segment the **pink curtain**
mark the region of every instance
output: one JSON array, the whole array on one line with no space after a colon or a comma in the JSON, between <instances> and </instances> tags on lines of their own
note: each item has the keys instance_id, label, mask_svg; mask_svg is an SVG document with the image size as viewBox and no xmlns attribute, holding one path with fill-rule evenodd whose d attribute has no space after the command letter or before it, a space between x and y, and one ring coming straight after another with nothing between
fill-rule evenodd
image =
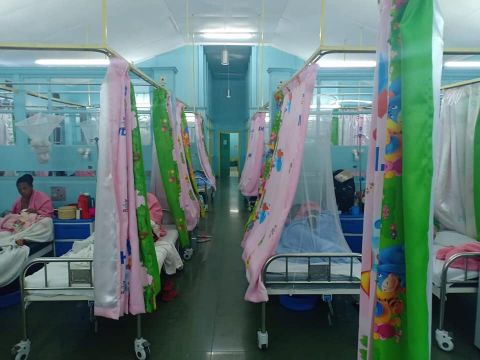
<instances>
[{"instance_id":1,"label":"pink curtain","mask_svg":"<svg viewBox=\"0 0 480 360\"><path fill-rule=\"evenodd\" d=\"M216 182L207 153L204 139L203 130L203 119L200 114L195 114L195 123L196 121L195 127L196 141L198 153L199 160L203 171L208 180L213 188L216 189Z\"/></svg>"},{"instance_id":2,"label":"pink curtain","mask_svg":"<svg viewBox=\"0 0 480 360\"><path fill-rule=\"evenodd\" d=\"M191 184L183 145L182 137L181 117L185 106L182 102L177 102L176 107L176 121L173 119L171 102L169 102L167 109L172 123L171 123L175 138L174 145L174 160L177 162L178 166L181 188L180 199L180 205L185 213L188 232L194 229L198 223L200 215L200 205L198 199L197 199Z\"/></svg>"},{"instance_id":3,"label":"pink curtain","mask_svg":"<svg viewBox=\"0 0 480 360\"><path fill-rule=\"evenodd\" d=\"M116 319L127 313L136 314L145 312L143 288L149 281L145 268L140 264L139 245L136 216L137 198L134 186L133 173L132 130L134 124L130 96L130 81L128 75L128 62L113 58L111 62L101 88L101 99L98 166L97 174L96 235L94 258L95 315Z\"/></svg>"},{"instance_id":4,"label":"pink curtain","mask_svg":"<svg viewBox=\"0 0 480 360\"><path fill-rule=\"evenodd\" d=\"M260 198L255 220L245 234L242 244L244 249L242 257L246 266L246 274L249 285L245 296L246 300L254 302L268 301L268 295L261 278L261 271L267 259L274 254L276 249L295 195L303 158L304 142L313 90L316 81L317 65L310 65L303 70L283 88L284 97L282 108L282 125L278 134L278 141L274 152L272 164L273 168L266 182L265 191Z\"/></svg>"},{"instance_id":5,"label":"pink curtain","mask_svg":"<svg viewBox=\"0 0 480 360\"><path fill-rule=\"evenodd\" d=\"M265 148L264 143L265 119L266 112L258 112L253 115L251 123L246 158L239 185L240 192L245 196L258 196L258 191L260 183L260 179Z\"/></svg>"}]
</instances>

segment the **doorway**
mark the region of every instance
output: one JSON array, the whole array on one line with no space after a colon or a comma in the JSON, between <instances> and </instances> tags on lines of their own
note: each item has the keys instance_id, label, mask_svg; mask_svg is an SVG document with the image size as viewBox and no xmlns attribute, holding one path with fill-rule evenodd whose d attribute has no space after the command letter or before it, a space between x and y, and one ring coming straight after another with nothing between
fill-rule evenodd
<instances>
[{"instance_id":1,"label":"doorway","mask_svg":"<svg viewBox=\"0 0 480 360\"><path fill-rule=\"evenodd\" d=\"M227 131L229 132L220 132L219 137L219 160L220 176L224 178L233 177L238 178L240 173L239 165L240 155L240 146L239 142L240 138L240 132Z\"/></svg>"}]
</instances>

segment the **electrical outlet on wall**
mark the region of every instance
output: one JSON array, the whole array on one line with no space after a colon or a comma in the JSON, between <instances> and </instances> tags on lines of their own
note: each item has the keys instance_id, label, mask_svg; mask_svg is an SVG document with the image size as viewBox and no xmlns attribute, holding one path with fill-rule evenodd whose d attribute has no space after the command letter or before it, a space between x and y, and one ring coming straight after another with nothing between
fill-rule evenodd
<instances>
[{"instance_id":1,"label":"electrical outlet on wall","mask_svg":"<svg viewBox=\"0 0 480 360\"><path fill-rule=\"evenodd\" d=\"M51 192L51 200L54 201L65 201L66 199L66 191L65 187L57 186L53 186L50 188Z\"/></svg>"}]
</instances>

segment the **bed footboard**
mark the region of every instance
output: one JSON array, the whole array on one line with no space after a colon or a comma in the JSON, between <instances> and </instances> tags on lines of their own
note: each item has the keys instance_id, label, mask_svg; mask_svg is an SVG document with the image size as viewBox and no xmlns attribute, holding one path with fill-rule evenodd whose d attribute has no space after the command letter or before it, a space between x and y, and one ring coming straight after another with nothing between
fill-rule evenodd
<instances>
[{"instance_id":1,"label":"bed footboard","mask_svg":"<svg viewBox=\"0 0 480 360\"><path fill-rule=\"evenodd\" d=\"M274 295L315 294L359 294L360 288L360 279L359 268L361 261L361 254L355 253L302 253L300 254L281 254L275 255L268 259L263 268L262 273L262 280L269 294ZM283 271L278 271L280 265L283 267ZM276 271L272 271L273 265L275 265Z\"/></svg>"},{"instance_id":2,"label":"bed footboard","mask_svg":"<svg viewBox=\"0 0 480 360\"><path fill-rule=\"evenodd\" d=\"M471 252L469 253L459 253L452 256L447 260L445 262L443 266L441 276L440 293L439 297L440 301L440 308L439 325L435 332L435 336L438 346L445 351L452 351L454 347L453 338L444 328L446 304L446 297L447 293L473 293L478 291L480 271L476 278L469 278L468 273L473 270L468 270L469 261L475 260L480 261L480 252ZM463 279L457 280L448 280L448 271L454 262L463 259L464 261L464 274ZM459 288L455 288L455 284L461 287Z\"/></svg>"}]
</instances>

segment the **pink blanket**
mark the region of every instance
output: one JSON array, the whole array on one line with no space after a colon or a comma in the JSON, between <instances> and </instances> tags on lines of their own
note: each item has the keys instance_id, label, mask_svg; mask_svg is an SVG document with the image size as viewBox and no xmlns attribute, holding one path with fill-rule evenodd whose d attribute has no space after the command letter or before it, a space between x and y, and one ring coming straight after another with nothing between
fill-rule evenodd
<instances>
[{"instance_id":1,"label":"pink blanket","mask_svg":"<svg viewBox=\"0 0 480 360\"><path fill-rule=\"evenodd\" d=\"M37 210L38 214L42 216L48 217L52 217L54 212L53 206L50 197L44 193L39 191L33 190L29 203L28 208L31 209ZM14 203L12 209L12 214L19 214L22 209L21 206L21 196Z\"/></svg>"},{"instance_id":2,"label":"pink blanket","mask_svg":"<svg viewBox=\"0 0 480 360\"><path fill-rule=\"evenodd\" d=\"M273 160L273 168L266 182L265 191L259 200L258 212L252 226L245 234L242 244L244 249L242 257L246 267L246 274L249 285L244 299L253 302L262 302L268 300L268 295L261 278L262 269L267 259L275 253L287 217L293 202L299 178L303 158L304 142L313 90L316 80L317 66L313 65L306 68L283 88L284 100L282 106L282 125L279 131L277 143Z\"/></svg>"},{"instance_id":3,"label":"pink blanket","mask_svg":"<svg viewBox=\"0 0 480 360\"><path fill-rule=\"evenodd\" d=\"M15 233L22 231L28 228L43 217L32 213L23 212L20 214L9 214L2 218L0 218L0 231L7 231Z\"/></svg>"},{"instance_id":4,"label":"pink blanket","mask_svg":"<svg viewBox=\"0 0 480 360\"><path fill-rule=\"evenodd\" d=\"M264 141L265 115L267 114L258 112L253 115L251 124L246 158L239 185L240 192L245 196L258 196L262 166L264 155L264 150L265 146Z\"/></svg>"},{"instance_id":5,"label":"pink blanket","mask_svg":"<svg viewBox=\"0 0 480 360\"><path fill-rule=\"evenodd\" d=\"M437 252L436 258L440 260L447 260L456 254L461 253L480 253L480 242L470 242L462 245L456 246L449 246L439 249ZM473 258L461 258L454 261L450 266L454 268L465 269L465 262L467 262L467 270L472 271L480 271L480 258L477 257Z\"/></svg>"}]
</instances>

